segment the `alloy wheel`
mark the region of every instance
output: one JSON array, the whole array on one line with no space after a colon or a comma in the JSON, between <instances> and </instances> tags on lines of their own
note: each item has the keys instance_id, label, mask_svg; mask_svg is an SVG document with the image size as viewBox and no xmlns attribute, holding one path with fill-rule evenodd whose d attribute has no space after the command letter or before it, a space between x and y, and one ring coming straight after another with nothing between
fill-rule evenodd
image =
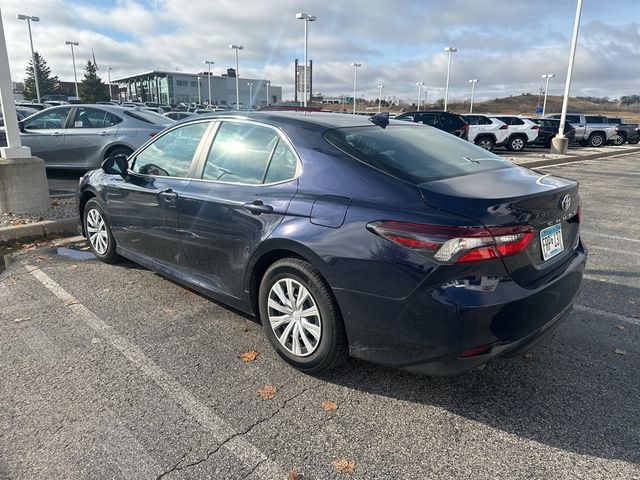
<instances>
[{"instance_id":1,"label":"alloy wheel","mask_svg":"<svg viewBox=\"0 0 640 480\"><path fill-rule=\"evenodd\" d=\"M87 214L86 221L86 227L89 240L93 249L100 255L104 255L107 251L109 244L109 238L106 224L100 212L96 209L90 209Z\"/></svg>"},{"instance_id":2,"label":"alloy wheel","mask_svg":"<svg viewBox=\"0 0 640 480\"><path fill-rule=\"evenodd\" d=\"M490 151L492 146L492 142L489 140L485 138L478 141L477 146L486 150Z\"/></svg>"},{"instance_id":3,"label":"alloy wheel","mask_svg":"<svg viewBox=\"0 0 640 480\"><path fill-rule=\"evenodd\" d=\"M282 278L273 285L268 295L268 317L272 331L280 344L291 354L303 357L310 355L316 350L320 342L322 330L321 316L316 301L306 287L292 278Z\"/></svg>"},{"instance_id":4,"label":"alloy wheel","mask_svg":"<svg viewBox=\"0 0 640 480\"><path fill-rule=\"evenodd\" d=\"M524 147L524 141L520 137L516 138L511 142L512 149L517 151L522 150Z\"/></svg>"}]
</instances>

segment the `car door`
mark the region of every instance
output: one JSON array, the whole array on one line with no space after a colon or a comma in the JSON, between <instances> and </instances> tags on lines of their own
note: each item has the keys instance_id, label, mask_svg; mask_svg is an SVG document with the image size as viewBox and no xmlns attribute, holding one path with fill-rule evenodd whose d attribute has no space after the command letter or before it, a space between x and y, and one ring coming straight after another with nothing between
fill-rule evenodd
<instances>
[{"instance_id":1,"label":"car door","mask_svg":"<svg viewBox=\"0 0 640 480\"><path fill-rule=\"evenodd\" d=\"M581 115L566 115L565 122L571 123L574 127L576 131L576 139L581 140L585 138L586 134L586 123L582 121Z\"/></svg>"},{"instance_id":2,"label":"car door","mask_svg":"<svg viewBox=\"0 0 640 480\"><path fill-rule=\"evenodd\" d=\"M198 178L189 183L180 197L180 227L182 244L190 266L191 275L214 289L237 298L243 297L244 289L244 276L249 259L261 242L268 238L284 217L291 199L297 190L300 163L290 143L277 129L253 122L232 120L219 123L209 152L201 159Z\"/></svg>"},{"instance_id":3,"label":"car door","mask_svg":"<svg viewBox=\"0 0 640 480\"><path fill-rule=\"evenodd\" d=\"M187 272L188 268L179 240L178 229L178 206L180 195L189 182L195 168L194 159L202 144L207 129L212 125L210 121L203 121L178 126L158 136L130 159L130 170L127 180L113 174L105 186L105 194L112 230L118 246L147 260L151 260L175 271Z\"/></svg>"},{"instance_id":4,"label":"car door","mask_svg":"<svg viewBox=\"0 0 640 480\"><path fill-rule=\"evenodd\" d=\"M68 160L71 165L79 167L96 168L102 163L104 150L113 140L117 133L120 119L108 111L94 107L76 107L71 121L65 135L65 143L68 154Z\"/></svg>"},{"instance_id":5,"label":"car door","mask_svg":"<svg viewBox=\"0 0 640 480\"><path fill-rule=\"evenodd\" d=\"M24 146L28 146L31 150L32 155L43 159L46 166L63 166L66 162L65 135L67 123L67 119L72 107L56 107L44 110L33 115L24 121L24 130L21 134L21 141Z\"/></svg>"}]
</instances>

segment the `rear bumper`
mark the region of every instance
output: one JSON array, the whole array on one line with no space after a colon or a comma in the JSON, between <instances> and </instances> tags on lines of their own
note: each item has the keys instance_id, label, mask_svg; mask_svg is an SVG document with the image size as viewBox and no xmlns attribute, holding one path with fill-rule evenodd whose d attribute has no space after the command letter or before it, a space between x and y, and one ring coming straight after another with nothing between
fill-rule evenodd
<instances>
[{"instance_id":1,"label":"rear bumper","mask_svg":"<svg viewBox=\"0 0 640 480\"><path fill-rule=\"evenodd\" d=\"M538 288L526 288L517 284L508 276L449 279L427 280L405 299L390 299L343 290L334 290L345 320L352 356L376 363L431 375L457 375L484 364L495 358L524 351L542 338L560 323L568 314L579 290L586 261L586 252L580 242L572 258L549 275L553 277ZM462 353L480 347L488 347L481 355L461 358Z\"/></svg>"}]
</instances>

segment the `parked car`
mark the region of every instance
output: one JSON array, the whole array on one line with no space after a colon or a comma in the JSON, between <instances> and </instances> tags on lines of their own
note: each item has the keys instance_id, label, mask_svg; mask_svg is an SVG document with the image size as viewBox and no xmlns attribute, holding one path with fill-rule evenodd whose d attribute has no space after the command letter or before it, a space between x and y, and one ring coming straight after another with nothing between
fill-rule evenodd
<instances>
[{"instance_id":1,"label":"parked car","mask_svg":"<svg viewBox=\"0 0 640 480\"><path fill-rule=\"evenodd\" d=\"M400 114L395 117L396 120L408 121L416 123L420 123L434 127L461 138L467 140L468 136L469 126L460 115L443 111L415 111Z\"/></svg>"},{"instance_id":2,"label":"parked car","mask_svg":"<svg viewBox=\"0 0 640 480\"><path fill-rule=\"evenodd\" d=\"M497 146L504 146L506 142L508 134L508 126L500 120L483 115L472 114L462 115L463 120L469 125L468 136L468 141L473 143L486 150L492 151Z\"/></svg>"},{"instance_id":3,"label":"parked car","mask_svg":"<svg viewBox=\"0 0 640 480\"><path fill-rule=\"evenodd\" d=\"M615 126L615 134L610 139L608 143L616 145L621 145L627 142L631 144L637 144L640 139L638 124L626 124L623 117L607 117L608 123Z\"/></svg>"},{"instance_id":4,"label":"parked car","mask_svg":"<svg viewBox=\"0 0 640 480\"><path fill-rule=\"evenodd\" d=\"M30 147L32 154L43 159L46 167L55 168L89 169L98 168L104 159L115 154L130 154L137 148L166 127L175 123L172 119L154 113L137 109L91 104L93 105L71 105L52 107L37 113L20 122L21 138L23 145Z\"/></svg>"},{"instance_id":5,"label":"parked car","mask_svg":"<svg viewBox=\"0 0 640 480\"><path fill-rule=\"evenodd\" d=\"M609 124L607 117L596 115L588 115L572 113L566 114L566 121L572 124L576 131L575 137L577 142L585 146L600 147L606 144L615 134L615 126ZM561 114L549 114L544 118L561 118Z\"/></svg>"},{"instance_id":6,"label":"parked car","mask_svg":"<svg viewBox=\"0 0 640 480\"><path fill-rule=\"evenodd\" d=\"M539 126L538 136L535 142L536 144L541 145L547 148L550 148L552 139L557 135L560 127L560 119L540 118L530 118L530 120ZM575 129L569 122L565 122L564 131L565 137L569 139L569 144L575 143Z\"/></svg>"},{"instance_id":7,"label":"parked car","mask_svg":"<svg viewBox=\"0 0 640 480\"><path fill-rule=\"evenodd\" d=\"M508 125L507 136L505 144L506 148L511 151L521 151L528 145L535 143L539 132L539 126L527 118L513 115L499 115L494 117Z\"/></svg>"},{"instance_id":8,"label":"parked car","mask_svg":"<svg viewBox=\"0 0 640 480\"><path fill-rule=\"evenodd\" d=\"M24 119L33 114L38 112L38 110L36 109L29 108L16 106L16 108L17 120L20 121ZM0 127L4 127L4 120L2 111L0 111Z\"/></svg>"},{"instance_id":9,"label":"parked car","mask_svg":"<svg viewBox=\"0 0 640 480\"><path fill-rule=\"evenodd\" d=\"M96 257L111 264L121 255L242 311L259 316L266 336L284 361L310 374L338 366L349 354L369 361L429 374L459 374L503 355L516 355L527 350L568 315L580 286L586 255L579 233L580 199L577 181L531 171L439 130L378 115L371 117L309 112L254 112L247 114L196 116L160 133L126 159L120 155L106 160L101 168L85 175L78 186L77 199L83 230Z\"/></svg>"},{"instance_id":10,"label":"parked car","mask_svg":"<svg viewBox=\"0 0 640 480\"><path fill-rule=\"evenodd\" d=\"M193 115L194 114L186 112L178 111L174 111L176 112L172 112L164 113L163 115L173 120L182 120L189 117Z\"/></svg>"},{"instance_id":11,"label":"parked car","mask_svg":"<svg viewBox=\"0 0 640 480\"><path fill-rule=\"evenodd\" d=\"M42 110L48 107L49 106L43 103L27 102L17 102L15 103L16 107L21 107L30 108L38 110Z\"/></svg>"}]
</instances>

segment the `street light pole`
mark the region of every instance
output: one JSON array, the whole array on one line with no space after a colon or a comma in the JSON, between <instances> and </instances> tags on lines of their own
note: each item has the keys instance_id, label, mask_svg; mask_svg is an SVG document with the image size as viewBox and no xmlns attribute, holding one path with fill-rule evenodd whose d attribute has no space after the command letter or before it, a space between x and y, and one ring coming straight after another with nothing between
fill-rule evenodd
<instances>
[{"instance_id":1,"label":"street light pole","mask_svg":"<svg viewBox=\"0 0 640 480\"><path fill-rule=\"evenodd\" d=\"M269 93L270 82L268 80L266 83L265 81L266 89L266 95L267 97L266 106L269 106L270 102L270 98Z\"/></svg>"},{"instance_id":2,"label":"street light pole","mask_svg":"<svg viewBox=\"0 0 640 480\"><path fill-rule=\"evenodd\" d=\"M236 64L236 110L239 110L239 60L238 51L243 49L244 47L240 45L236 45L232 44L228 47L235 50Z\"/></svg>"},{"instance_id":3,"label":"street light pole","mask_svg":"<svg viewBox=\"0 0 640 480\"><path fill-rule=\"evenodd\" d=\"M416 84L418 88L418 93L417 110L420 111L421 95L422 97L421 92L422 87L424 84L424 82L416 82Z\"/></svg>"},{"instance_id":4,"label":"street light pole","mask_svg":"<svg viewBox=\"0 0 640 480\"><path fill-rule=\"evenodd\" d=\"M247 84L249 87L249 108L252 109L253 105L252 91L253 83L254 82L248 82Z\"/></svg>"},{"instance_id":5,"label":"street light pole","mask_svg":"<svg viewBox=\"0 0 640 480\"><path fill-rule=\"evenodd\" d=\"M108 79L109 87L109 91L110 101L113 100L112 91L111 81L111 77L110 73L112 69L109 65L106 69L107 69Z\"/></svg>"},{"instance_id":6,"label":"street light pole","mask_svg":"<svg viewBox=\"0 0 640 480\"><path fill-rule=\"evenodd\" d=\"M40 104L41 99L36 65L36 61L32 38L31 25L31 21L35 22L39 22L39 17L20 14L16 17L21 20L26 20L28 25L29 38L32 58L32 62L34 74L34 78L37 100Z\"/></svg>"},{"instance_id":7,"label":"street light pole","mask_svg":"<svg viewBox=\"0 0 640 480\"><path fill-rule=\"evenodd\" d=\"M564 134L566 119L573 67L577 43L582 6L582 0L577 0L576 12L574 22L572 41L569 58L569 61L562 108L560 123L557 136L552 139L552 144L551 153L566 153L568 145L568 141Z\"/></svg>"},{"instance_id":8,"label":"street light pole","mask_svg":"<svg viewBox=\"0 0 640 480\"><path fill-rule=\"evenodd\" d=\"M207 60L203 62L208 65L208 102L209 108L211 108L212 102L211 81L211 65L215 63L215 62Z\"/></svg>"},{"instance_id":9,"label":"street light pole","mask_svg":"<svg viewBox=\"0 0 640 480\"><path fill-rule=\"evenodd\" d=\"M304 20L304 61L303 94L303 106L307 108L307 101L308 97L307 92L308 78L307 80L308 68L308 23L311 22L316 21L317 16L304 13L297 13L296 18L300 20Z\"/></svg>"},{"instance_id":10,"label":"street light pole","mask_svg":"<svg viewBox=\"0 0 640 480\"><path fill-rule=\"evenodd\" d=\"M354 68L354 82L353 103L353 113L355 116L356 112L356 104L357 84L357 69L362 66L361 65L360 63L355 63L355 62L350 65Z\"/></svg>"},{"instance_id":11,"label":"street light pole","mask_svg":"<svg viewBox=\"0 0 640 480\"><path fill-rule=\"evenodd\" d=\"M474 95L475 89L475 85L478 81L478 79L470 79L469 82L472 86L471 93L471 97L470 108L469 113L471 114L473 111Z\"/></svg>"},{"instance_id":12,"label":"street light pole","mask_svg":"<svg viewBox=\"0 0 640 480\"><path fill-rule=\"evenodd\" d=\"M549 85L550 78L556 77L555 76L555 74L544 74L540 77L546 79L546 84L545 88L543 106L542 113L542 117L544 117L546 110L547 97Z\"/></svg>"},{"instance_id":13,"label":"street light pole","mask_svg":"<svg viewBox=\"0 0 640 480\"><path fill-rule=\"evenodd\" d=\"M457 52L457 48L453 47L447 47L443 50L449 54L448 58L448 62L445 93L444 104L444 110L447 111L448 101L448 97L450 77L452 58L453 53Z\"/></svg>"},{"instance_id":14,"label":"street light pole","mask_svg":"<svg viewBox=\"0 0 640 480\"><path fill-rule=\"evenodd\" d=\"M382 112L381 111L382 90L384 87L384 85L383 84L379 84L378 86L379 92L378 109L378 113Z\"/></svg>"},{"instance_id":15,"label":"street light pole","mask_svg":"<svg viewBox=\"0 0 640 480\"><path fill-rule=\"evenodd\" d=\"M200 105L202 104L201 91L201 76L197 76L198 90L198 104Z\"/></svg>"},{"instance_id":16,"label":"street light pole","mask_svg":"<svg viewBox=\"0 0 640 480\"><path fill-rule=\"evenodd\" d=\"M71 49L73 66L74 74L74 78L76 97L79 98L78 86L76 68L74 50L74 46L78 46L79 44L78 42L70 41L65 41L65 45L70 45Z\"/></svg>"}]
</instances>

